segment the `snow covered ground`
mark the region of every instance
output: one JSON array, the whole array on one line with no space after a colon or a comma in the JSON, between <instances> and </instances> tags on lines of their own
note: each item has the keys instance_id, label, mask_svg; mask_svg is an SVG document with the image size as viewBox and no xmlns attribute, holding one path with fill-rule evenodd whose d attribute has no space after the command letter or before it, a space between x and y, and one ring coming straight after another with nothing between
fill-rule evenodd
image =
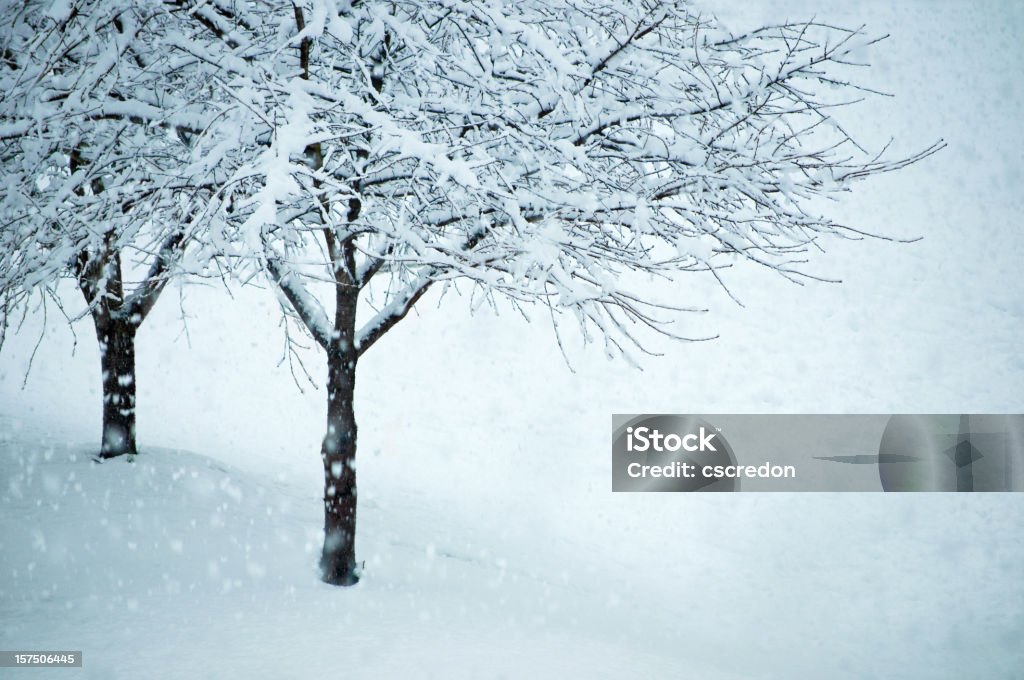
<instances>
[{"instance_id":1,"label":"snow covered ground","mask_svg":"<svg viewBox=\"0 0 1024 680\"><path fill-rule=\"evenodd\" d=\"M368 462L363 487L376 491L360 504L359 554L367 561L365 580L353 589L335 589L316 581L319 509L315 485L252 472L188 452L151 447L134 462L91 463L89 443L70 444L68 434L4 418L0 502L2 647L84 649L84 669L6 671L12 677L177 678L431 677L436 678L791 678L1013 678L1022 666L1021 505L1005 495L747 495L706 497L612 495L596 480L591 489L568 483L561 494L522 475L502 479L486 500L481 480L468 495L445 491L439 475L414 484L389 479Z\"/></svg>"},{"instance_id":2,"label":"snow covered ground","mask_svg":"<svg viewBox=\"0 0 1024 680\"><path fill-rule=\"evenodd\" d=\"M252 473L183 450L149 449L134 463L91 464L88 445L68 444L68 436L4 420L1 565L2 646L84 649L84 669L6 672L12 677L175 678L433 677L438 678L690 677L695 678L914 678L1015 677L1021 662L1020 506L1001 496L847 496L624 497L569 488L562 498L532 490L522 477L491 504L439 496L431 484L379 484L373 500L361 504L360 555L367 560L367 577L355 588L341 591L316 581L318 502L312 486Z\"/></svg>"},{"instance_id":3,"label":"snow covered ground","mask_svg":"<svg viewBox=\"0 0 1024 680\"><path fill-rule=\"evenodd\" d=\"M82 649L82 670L0 670L0 677L184 678L427 677L445 678L622 677L663 678L1014 678L1024 666L1024 528L1024 497L1018 495L746 494L718 497L610 493L608 442L613 412L1021 412L1024 232L1020 230L1024 92L1015 81L1024 64L1016 38L1024 27L1024 7L1011 3L909 2L810 7L801 0L788 15L863 21L894 38L877 50L870 82L899 96L867 107L856 124L876 146L891 132L907 152L943 136L950 148L927 163L864 186L834 211L866 230L925 239L912 245L872 241L835 244L815 263L845 284L798 287L759 272L737 271L726 278L746 306L740 309L705 280L686 280L666 294L711 307L711 314L683 320L688 333L721 336L711 343L657 346L666 355L643 361L644 372L604 360L594 348L571 352L575 374L567 370L541 314L531 326L507 310L470 315L456 297L437 310L431 299L368 354L360 367L357 410L360 421L360 523L357 550L366 574L355 589L334 589L316 581L324 392L307 386L301 394L278 361L283 341L270 292L192 285L166 293L138 336L140 457L134 462L91 463L99 432L99 361L90 325L77 323L78 347L66 327L51 322L23 390L24 370L44 325L33 313L0 352L0 649ZM323 359L311 350L307 363L319 381ZM757 19L728 4L736 23Z\"/></svg>"},{"instance_id":4,"label":"snow covered ground","mask_svg":"<svg viewBox=\"0 0 1024 680\"><path fill-rule=\"evenodd\" d=\"M90 463L89 445L68 445L64 436L5 420L0 558L3 648L84 649L83 670L19 671L18 677L173 678L435 677L440 678L690 677L694 678L861 677L910 678L1014 677L1021 666L1021 507L1004 496L744 495L726 497L628 496L569 488L561 498L548 489L538 504L512 498L532 492L524 476L489 503L439 495L434 484L388 484L371 473L363 484L378 491L361 504L360 550L367 572L359 587L343 590L318 583L314 570L319 544L319 506L315 486L244 471L213 458L178 450L150 448L134 462Z\"/></svg>"}]
</instances>

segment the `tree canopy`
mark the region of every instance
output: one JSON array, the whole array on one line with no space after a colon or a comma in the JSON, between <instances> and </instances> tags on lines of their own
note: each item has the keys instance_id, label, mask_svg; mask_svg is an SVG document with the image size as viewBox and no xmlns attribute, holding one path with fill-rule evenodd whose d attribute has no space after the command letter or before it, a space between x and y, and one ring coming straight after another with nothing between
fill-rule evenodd
<instances>
[{"instance_id":1,"label":"tree canopy","mask_svg":"<svg viewBox=\"0 0 1024 680\"><path fill-rule=\"evenodd\" d=\"M864 178L902 168L939 150L942 142L904 157L866 151L843 127L840 115L876 91L857 79L866 66L865 52L882 37L817 20L776 23L736 35L686 1L634 0L248 0L73 0L55 3L4 3L1 140L4 162L0 280L8 305L71 270L92 308L116 301L116 313L133 317L171 272L216 272L247 281L259 276L280 290L285 313L298 318L328 355L328 426L322 450L325 472L324 578L333 584L355 582L355 421L353 405L356 364L432 287L464 282L473 296L546 306L556 327L567 318L603 340L610 356L628 356L645 326L669 335L673 312L631 285L637 274L670 278L691 271L713 276L738 258L799 280L810 252L828 237L861 236L857 228L831 220L818 199L836 197ZM121 289L120 252L153 252L150 273L130 296Z\"/></svg>"}]
</instances>

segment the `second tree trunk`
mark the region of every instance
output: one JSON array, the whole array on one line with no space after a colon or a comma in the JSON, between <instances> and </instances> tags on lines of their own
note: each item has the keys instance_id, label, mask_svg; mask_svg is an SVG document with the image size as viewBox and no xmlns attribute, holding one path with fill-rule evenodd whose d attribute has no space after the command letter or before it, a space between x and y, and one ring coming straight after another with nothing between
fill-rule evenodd
<instances>
[{"instance_id":1,"label":"second tree trunk","mask_svg":"<svg viewBox=\"0 0 1024 680\"><path fill-rule=\"evenodd\" d=\"M136 427L135 336L137 328L129 322L119 320L95 319L101 359L103 394L103 426L101 452L101 458L112 458L120 455L137 453L135 433Z\"/></svg>"}]
</instances>

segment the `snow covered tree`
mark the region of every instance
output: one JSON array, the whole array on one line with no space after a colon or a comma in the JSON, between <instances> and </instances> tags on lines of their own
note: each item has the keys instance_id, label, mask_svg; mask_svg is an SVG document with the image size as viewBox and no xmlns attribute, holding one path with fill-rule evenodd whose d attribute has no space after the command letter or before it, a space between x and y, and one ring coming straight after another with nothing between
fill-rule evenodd
<instances>
[{"instance_id":1,"label":"snow covered tree","mask_svg":"<svg viewBox=\"0 0 1024 680\"><path fill-rule=\"evenodd\" d=\"M163 49L172 18L160 2L17 2L5 0L0 7L0 152L3 173L0 200L0 328L6 328L11 315L37 295L61 303L55 288L62 277L75 279L95 327L101 355L103 405L102 458L135 453L135 336L162 292L188 241L190 224L209 199L193 181L204 174L193 156L198 124L188 97L203 102L203 93L188 80L189 66Z\"/></svg>"},{"instance_id":2,"label":"snow covered tree","mask_svg":"<svg viewBox=\"0 0 1024 680\"><path fill-rule=\"evenodd\" d=\"M863 178L901 168L936 152L941 143L905 158L868 154L834 116L873 91L852 79L875 36L822 22L781 23L734 35L684 1L626 0L375 0L283 2L256 0L245 5L213 1L218 16L201 47L219 68L223 106L252 112L240 130L249 139L269 139L267 146L252 146L253 159L233 168L214 232L239 271L254 263L267 273L327 357L327 432L323 440L325 537L320 568L327 583L352 584L359 578L355 556L357 427L353 394L359 359L433 287L464 281L473 296L544 306L557 326L565 318L602 338L609 355L626 355L643 327L667 333L673 314L628 285L638 274L671 277L686 271L718 276L719 268L739 258L798 280L808 252L824 237L861 235L821 214L817 197L835 197Z\"/></svg>"},{"instance_id":3,"label":"snow covered tree","mask_svg":"<svg viewBox=\"0 0 1024 680\"><path fill-rule=\"evenodd\" d=\"M869 154L846 132L835 116L874 91L853 79L876 36L819 21L784 22L734 34L683 0L166 0L120 5L133 18L131 38L119 38L118 22L96 26L112 38L117 67L62 79L54 67L37 69L36 83L62 82L68 105L93 106L83 130L124 129L82 146L61 141L32 152L38 115L28 110L20 123L4 121L1 139L19 139L18 176L19 196L47 195L47 222L69 225L93 209L97 224L135 225L165 232L163 225L188 224L197 263L213 257L242 281L264 274L280 292L285 313L299 320L327 355L327 430L323 442L325 532L321 566L324 581L345 586L357 582L355 377L359 360L433 288L459 284L476 300L506 299L525 312L532 304L548 311L557 332L564 319L580 326L586 338L601 337L610 356L630 356L647 328L672 336L671 321L684 309L661 305L632 284L649 275L669 279L688 271L712 276L739 259L796 279L811 276L800 267L823 238L862 235L820 213L823 201L846 192L857 180L904 167L937 151L941 143L904 158ZM19 73L27 46L4 47L6 68ZM124 80L150 84L135 91L109 84L89 95L88 83ZM90 149L88 163L71 168L76 148ZM123 209L110 197L113 191L138 197ZM82 59L74 55L63 69L81 69ZM27 220L34 201L18 200ZM69 262L73 249L60 247L61 262ZM127 243L116 230L112 241L122 249ZM25 33L25 45L46 38Z\"/></svg>"}]
</instances>

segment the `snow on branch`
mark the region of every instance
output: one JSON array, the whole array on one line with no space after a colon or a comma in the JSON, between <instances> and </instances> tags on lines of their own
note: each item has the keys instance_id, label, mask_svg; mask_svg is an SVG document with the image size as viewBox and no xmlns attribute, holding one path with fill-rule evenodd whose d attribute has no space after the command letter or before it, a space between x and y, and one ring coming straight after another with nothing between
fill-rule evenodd
<instances>
[{"instance_id":1,"label":"snow on branch","mask_svg":"<svg viewBox=\"0 0 1024 680\"><path fill-rule=\"evenodd\" d=\"M334 334L326 313L316 298L309 294L301 282L301 277L286 268L285 264L275 256L268 256L266 262L267 270L314 339L325 349L331 346Z\"/></svg>"},{"instance_id":2,"label":"snow on branch","mask_svg":"<svg viewBox=\"0 0 1024 680\"><path fill-rule=\"evenodd\" d=\"M464 280L485 293L548 306L607 336L629 336L635 326L667 329L673 314L631 288L630 280L702 272L724 283L723 270L743 261L794 280L817 279L805 267L825 239L861 233L834 221L820 208L866 178L922 161L945 146L941 141L915 153L870 152L843 127L842 116L878 94L868 81L867 57L883 37L821 20L778 22L735 35L682 0L482 0L296 1L118 3L84 3L80 16L48 17L41 9L9 19L15 67L0 77L16 99L34 91L44 120L26 116L0 119L0 145L17 144L18 170L8 204L70 223L86 219L132 224L116 207L141 190L145 197L133 214L187 215L202 252L227 253L247 276L262 269L280 288L320 342L345 335L363 352L406 315L436 281ZM303 281L331 282L339 310L359 294L377 310L358 332L336 327L351 315L335 314L333 323ZM81 177L53 170L68 141L56 132L66 118L92 161ZM53 73L45 98L27 85ZM100 174L106 188L101 196L82 188ZM33 185L43 175L55 189L41 194ZM105 40L85 39L86 28ZM630 345L613 341L613 354Z\"/></svg>"},{"instance_id":3,"label":"snow on branch","mask_svg":"<svg viewBox=\"0 0 1024 680\"><path fill-rule=\"evenodd\" d=\"M0 197L0 289L19 292L17 300L37 289L49 292L61 277L74 276L86 299L86 312L141 323L170 278L175 275L185 244L208 232L205 215L231 187L225 183L230 165L225 159L246 145L257 146L256 131L208 96L222 71L175 46L196 19L182 23L181 7L154 0L80 0L56 3L33 1L3 3L0 12L0 49L5 57L0 73L0 153L3 175Z\"/></svg>"},{"instance_id":4,"label":"snow on branch","mask_svg":"<svg viewBox=\"0 0 1024 680\"><path fill-rule=\"evenodd\" d=\"M393 296L391 300L357 333L355 347L360 356L389 330L406 316L415 304L429 289L435 281L434 272L427 271L423 274L413 283L405 287L402 293Z\"/></svg>"},{"instance_id":5,"label":"snow on branch","mask_svg":"<svg viewBox=\"0 0 1024 680\"><path fill-rule=\"evenodd\" d=\"M941 142L904 157L871 156L846 132L836 116L875 90L857 82L864 55L880 38L820 21L781 23L734 36L683 2L405 2L361 3L342 13L330 5L306 5L313 20L289 33L278 65L262 64L262 80L247 82L245 89L263 92L263 120L282 119L275 132L302 130L291 142L291 178L298 190L276 198L276 208L293 208L331 181L340 193L320 192L328 241L349 245L358 289L385 299L356 337L361 353L404 317L435 281L465 279L493 293L565 309L603 333L628 334L630 324L664 328L661 317L642 311L645 301L620 282L639 273L670 277L682 272L718 272L739 258L793 279L816 278L802 268L822 238L843 235L845 228L816 211L815 199L844 193L854 181L916 163L942 148ZM271 232L295 249L296 239L306 241L305 262L319 249L304 223L290 222ZM283 21L290 6L260 1L255 11ZM299 151L313 144L322 156L313 174ZM343 256L334 252L323 264L327 281ZM297 112L293 101L300 90L306 106ZM347 27L337 31L324 16L335 17ZM294 64L303 59L301 86Z\"/></svg>"}]
</instances>

